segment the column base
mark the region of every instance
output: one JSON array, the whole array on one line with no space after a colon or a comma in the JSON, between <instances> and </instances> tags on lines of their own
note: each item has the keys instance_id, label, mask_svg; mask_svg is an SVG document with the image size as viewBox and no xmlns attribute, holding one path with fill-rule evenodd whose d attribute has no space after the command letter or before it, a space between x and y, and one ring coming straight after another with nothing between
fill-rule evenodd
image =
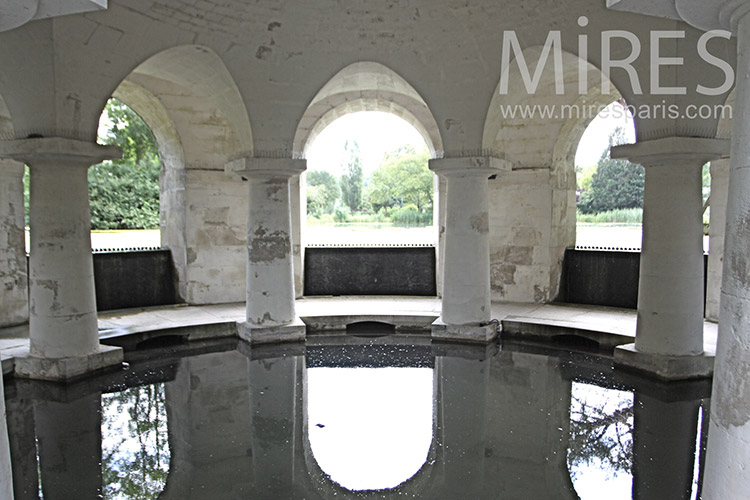
<instances>
[{"instance_id":1,"label":"column base","mask_svg":"<svg viewBox=\"0 0 750 500\"><path fill-rule=\"evenodd\" d=\"M29 353L15 358L14 370L16 377L50 381L65 382L108 368L115 368L122 365L123 359L123 348L105 345L100 345L98 352L83 356L60 358L45 358L33 356Z\"/></svg>"},{"instance_id":2,"label":"column base","mask_svg":"<svg viewBox=\"0 0 750 500\"><path fill-rule=\"evenodd\" d=\"M252 344L260 344L304 341L306 334L306 326L298 317L294 321L288 324L276 326L262 326L253 325L247 322L238 322L237 325L238 336L243 340Z\"/></svg>"},{"instance_id":3,"label":"column base","mask_svg":"<svg viewBox=\"0 0 750 500\"><path fill-rule=\"evenodd\" d=\"M715 356L714 352L705 352L701 355L691 356L674 356L648 353L637 351L634 344L627 344L616 347L614 351L614 361L615 365L634 369L667 381L682 380L700 378L707 378L712 376Z\"/></svg>"},{"instance_id":4,"label":"column base","mask_svg":"<svg viewBox=\"0 0 750 500\"><path fill-rule=\"evenodd\" d=\"M432 323L431 330L431 335L433 339L441 340L467 342L482 343L489 343L496 339L501 327L498 322L491 322L487 324L472 324L456 325L444 323L441 318Z\"/></svg>"}]
</instances>

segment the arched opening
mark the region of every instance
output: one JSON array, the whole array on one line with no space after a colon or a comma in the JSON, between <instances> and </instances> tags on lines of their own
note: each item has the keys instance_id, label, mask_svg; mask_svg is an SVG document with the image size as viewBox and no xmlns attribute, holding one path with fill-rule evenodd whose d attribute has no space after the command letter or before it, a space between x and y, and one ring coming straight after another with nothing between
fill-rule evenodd
<instances>
[{"instance_id":1,"label":"arched opening","mask_svg":"<svg viewBox=\"0 0 750 500\"><path fill-rule=\"evenodd\" d=\"M548 62L539 72L535 87L528 90L519 59L512 61L508 70L508 91L499 83L490 105L485 124L482 147L496 156L504 158L512 163L512 171L490 181L490 221L491 283L492 301L548 302L557 298L565 250L576 245L576 184L575 157L579 142L586 128L602 109L621 97L614 85L602 86L602 73L595 66L573 54L562 51L560 69ZM532 69L541 59L542 47L531 47L523 51L524 60ZM585 68L588 79L585 93L581 94L578 86L581 68ZM564 93L557 93L560 79L564 84ZM612 89L608 94L603 91L605 87Z\"/></svg>"},{"instance_id":2,"label":"arched opening","mask_svg":"<svg viewBox=\"0 0 750 500\"><path fill-rule=\"evenodd\" d=\"M434 221L438 212L437 179L427 168L428 159L442 156L442 142L437 125L426 103L411 85L393 71L378 63L360 62L348 66L332 77L313 99L299 123L294 140L294 151L308 161L307 173L301 177L299 189L301 213L300 237L305 256L300 256L295 268L305 267L305 277L312 264L308 258L319 247L428 247L434 249L424 266L429 266L432 284L426 288L430 291L396 290L396 295L436 295L437 229ZM377 290L353 288L345 294L381 294ZM298 290L305 289L309 278L297 276ZM369 282L382 282L381 277L375 276ZM387 268L377 261L374 266L379 269ZM387 294L395 294L390 287Z\"/></svg>"},{"instance_id":3,"label":"arched opening","mask_svg":"<svg viewBox=\"0 0 750 500\"><path fill-rule=\"evenodd\" d=\"M119 100L112 98L107 103L100 119L98 143L119 146L123 151L123 158L94 165L88 170L89 200L92 235L92 250L155 247L160 245L159 227L160 199L159 177L162 169L155 137L151 129L135 111Z\"/></svg>"},{"instance_id":4,"label":"arched opening","mask_svg":"<svg viewBox=\"0 0 750 500\"><path fill-rule=\"evenodd\" d=\"M600 111L587 127L578 144L575 160L577 221L576 228L576 246L583 248L639 249L641 245L641 227L645 174L642 166L633 164L626 160L610 159L610 147L636 142L633 117L625 102L621 99L613 102Z\"/></svg>"},{"instance_id":5,"label":"arched opening","mask_svg":"<svg viewBox=\"0 0 750 500\"><path fill-rule=\"evenodd\" d=\"M316 135L307 152L306 191L306 223L305 239L308 246L340 246L369 245L388 246L407 245L434 246L437 237L433 222L434 176L427 166L430 155L428 147L419 131L405 120L395 115L379 111L358 111L338 118Z\"/></svg>"},{"instance_id":6,"label":"arched opening","mask_svg":"<svg viewBox=\"0 0 750 500\"><path fill-rule=\"evenodd\" d=\"M168 49L153 56L136 67L113 92L113 96L133 109L153 131L162 165L160 176L160 244L171 251L177 274L179 295L185 302L197 304L243 301L245 294L247 195L244 185L225 174L224 167L229 159L242 155L251 155L253 148L251 128L244 103L231 75L217 54L202 46L188 45Z\"/></svg>"}]
</instances>

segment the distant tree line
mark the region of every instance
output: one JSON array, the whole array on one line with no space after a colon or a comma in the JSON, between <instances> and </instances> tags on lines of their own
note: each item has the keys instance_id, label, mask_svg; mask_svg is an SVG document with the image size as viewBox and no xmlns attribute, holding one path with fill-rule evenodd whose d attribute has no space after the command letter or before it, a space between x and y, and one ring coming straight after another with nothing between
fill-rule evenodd
<instances>
[{"instance_id":1,"label":"distant tree line","mask_svg":"<svg viewBox=\"0 0 750 500\"><path fill-rule=\"evenodd\" d=\"M307 212L309 217L330 222L391 222L404 225L428 225L432 223L433 187L433 174L428 168L429 153L425 150L418 153L413 146L403 146L386 154L380 164L370 177L365 179L363 173L360 149L356 141L346 141L345 146L345 160L341 166L343 173L339 178L326 171L310 171L307 175Z\"/></svg>"}]
</instances>

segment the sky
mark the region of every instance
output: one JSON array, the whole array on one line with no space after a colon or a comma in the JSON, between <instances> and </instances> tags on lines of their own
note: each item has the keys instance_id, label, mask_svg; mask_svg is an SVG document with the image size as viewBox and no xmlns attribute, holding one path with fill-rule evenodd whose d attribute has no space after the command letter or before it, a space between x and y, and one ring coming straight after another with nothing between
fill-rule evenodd
<instances>
[{"instance_id":1,"label":"sky","mask_svg":"<svg viewBox=\"0 0 750 500\"><path fill-rule=\"evenodd\" d=\"M344 144L347 139L355 138L359 145L362 156L364 174L367 178L379 164L384 154L406 144L412 145L419 151L426 147L425 141L416 129L400 117L384 112L365 111L346 115L334 121L320 133L311 145L307 153L307 170L326 170L338 176L343 172L339 169L345 163ZM594 119L582 137L575 160L576 166L591 166L597 163L603 151L607 147L609 134L618 126L626 127L626 134L630 142L636 141L631 119L618 118L611 107L607 113L610 117L598 117ZM620 106L616 103L611 106Z\"/></svg>"}]
</instances>

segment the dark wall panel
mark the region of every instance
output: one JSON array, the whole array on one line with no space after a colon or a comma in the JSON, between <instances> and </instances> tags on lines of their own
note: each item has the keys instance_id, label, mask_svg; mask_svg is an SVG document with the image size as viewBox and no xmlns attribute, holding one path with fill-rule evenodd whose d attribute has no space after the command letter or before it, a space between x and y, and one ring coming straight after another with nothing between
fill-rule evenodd
<instances>
[{"instance_id":1,"label":"dark wall panel","mask_svg":"<svg viewBox=\"0 0 750 500\"><path fill-rule=\"evenodd\" d=\"M154 250L152 251L138 251L98 253L93 254L97 306L97 310L106 310L174 304L178 302L173 261L169 250Z\"/></svg>"},{"instance_id":2,"label":"dark wall panel","mask_svg":"<svg viewBox=\"0 0 750 500\"><path fill-rule=\"evenodd\" d=\"M435 271L436 265L434 247L402 247L350 248L305 248L304 295L392 295L433 296L437 295Z\"/></svg>"}]
</instances>

